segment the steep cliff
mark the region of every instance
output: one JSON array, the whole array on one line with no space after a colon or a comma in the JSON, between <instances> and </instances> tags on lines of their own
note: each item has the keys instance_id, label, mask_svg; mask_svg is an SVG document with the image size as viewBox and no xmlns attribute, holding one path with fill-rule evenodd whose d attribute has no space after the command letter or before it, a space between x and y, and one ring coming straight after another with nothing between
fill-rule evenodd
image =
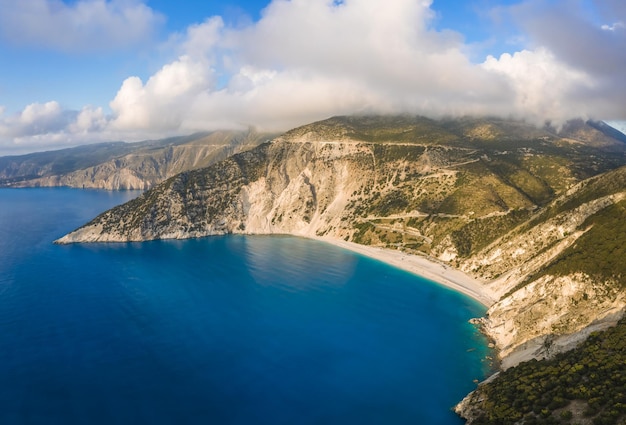
<instances>
[{"instance_id":1,"label":"steep cliff","mask_svg":"<svg viewBox=\"0 0 626 425\"><path fill-rule=\"evenodd\" d=\"M194 237L231 233L287 233L308 236L325 236L432 256L472 275L500 297L483 320L484 330L496 341L506 368L528 358L546 356L569 347L593 330L614 323L623 313L626 301L621 268L620 241L606 240L611 228L625 222L626 172L625 144L582 122L570 124L560 135L549 129L539 129L523 123L491 119L431 120L419 117L338 117L292 130L281 137L206 168L177 174L129 203L106 212L83 227L61 238L58 242L115 242ZM601 242L604 255L590 260ZM592 260L597 267L576 266Z\"/></svg>"},{"instance_id":2,"label":"steep cliff","mask_svg":"<svg viewBox=\"0 0 626 425\"><path fill-rule=\"evenodd\" d=\"M347 235L354 231L350 224L350 212L345 210L348 200L354 192L358 192L372 184L367 175L373 176L371 152L357 145L338 143L292 143L285 140L264 144L253 150L236 155L208 168L179 174L133 201L105 213L86 226L63 238L58 242L113 241L136 241L152 239L185 238L228 233L288 233L306 235L326 234ZM353 180L353 173L361 173L363 179Z\"/></svg>"}]
</instances>

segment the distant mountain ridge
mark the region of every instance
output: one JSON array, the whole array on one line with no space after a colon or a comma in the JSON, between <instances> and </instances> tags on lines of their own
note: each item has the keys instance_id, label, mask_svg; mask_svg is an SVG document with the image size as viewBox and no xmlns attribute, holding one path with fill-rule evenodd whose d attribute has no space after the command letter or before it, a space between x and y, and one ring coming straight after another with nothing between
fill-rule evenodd
<instances>
[{"instance_id":1,"label":"distant mountain ridge","mask_svg":"<svg viewBox=\"0 0 626 425\"><path fill-rule=\"evenodd\" d=\"M587 124L603 133L607 136L613 138L622 142L622 143L626 143L626 135L621 131L602 121L587 121Z\"/></svg>"},{"instance_id":2,"label":"distant mountain ridge","mask_svg":"<svg viewBox=\"0 0 626 425\"><path fill-rule=\"evenodd\" d=\"M204 167L233 154L253 147L274 137L273 134L258 133L250 129L249 131L221 131L198 133L188 136L175 137L159 140L134 143L115 142L81 146L74 148L16 156L0 157L0 187L31 187L64 186L83 188L96 188L113 190L126 189L147 189L176 174L187 170Z\"/></svg>"}]
</instances>

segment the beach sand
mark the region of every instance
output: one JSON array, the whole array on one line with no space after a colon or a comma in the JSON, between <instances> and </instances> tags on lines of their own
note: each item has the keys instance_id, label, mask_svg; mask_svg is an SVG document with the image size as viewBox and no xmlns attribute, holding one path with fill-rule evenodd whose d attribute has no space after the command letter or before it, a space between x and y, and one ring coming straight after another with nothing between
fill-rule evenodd
<instances>
[{"instance_id":1,"label":"beach sand","mask_svg":"<svg viewBox=\"0 0 626 425\"><path fill-rule=\"evenodd\" d=\"M425 278L458 291L474 299L488 308L497 301L491 291L478 281L460 271L448 266L418 255L414 255L395 250L385 248L368 246L327 237L315 238L336 246L356 252L362 255L370 257Z\"/></svg>"}]
</instances>

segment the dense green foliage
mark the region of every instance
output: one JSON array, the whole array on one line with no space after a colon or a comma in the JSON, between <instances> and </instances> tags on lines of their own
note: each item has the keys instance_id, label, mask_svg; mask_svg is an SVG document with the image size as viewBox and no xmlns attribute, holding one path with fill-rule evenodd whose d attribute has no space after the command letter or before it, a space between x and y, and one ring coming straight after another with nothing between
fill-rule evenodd
<instances>
[{"instance_id":1,"label":"dense green foliage","mask_svg":"<svg viewBox=\"0 0 626 425\"><path fill-rule=\"evenodd\" d=\"M539 424L579 423L583 422L597 425L626 424L626 318L616 326L604 332L592 334L579 348L557 355L554 359L527 362L503 372L492 381L479 386L474 398L483 400L479 405L480 413L471 424L476 425Z\"/></svg>"},{"instance_id":2,"label":"dense green foliage","mask_svg":"<svg viewBox=\"0 0 626 425\"><path fill-rule=\"evenodd\" d=\"M620 283L622 287L626 287L626 201L622 201L606 208L588 218L581 227L588 230L570 247L560 254L554 262L543 271L542 275L548 274L562 276L579 272L583 272L599 281L615 281Z\"/></svg>"},{"instance_id":3,"label":"dense green foliage","mask_svg":"<svg viewBox=\"0 0 626 425\"><path fill-rule=\"evenodd\" d=\"M483 248L488 244L503 234L524 221L529 217L530 211L523 209L513 210L508 214L498 215L486 218L473 220L459 229L452 232L451 237L460 257L466 257Z\"/></svg>"},{"instance_id":4,"label":"dense green foliage","mask_svg":"<svg viewBox=\"0 0 626 425\"><path fill-rule=\"evenodd\" d=\"M563 202L558 204L553 208L548 211L550 216L552 216L564 211L569 211L587 202L626 190L626 167L621 167L614 170L582 183L582 187L576 195L567 199Z\"/></svg>"},{"instance_id":5,"label":"dense green foliage","mask_svg":"<svg viewBox=\"0 0 626 425\"><path fill-rule=\"evenodd\" d=\"M417 161L424 152L425 150L422 146L418 146L398 144L373 144L371 147L373 153L378 160L387 162L404 160L407 161Z\"/></svg>"},{"instance_id":6,"label":"dense green foliage","mask_svg":"<svg viewBox=\"0 0 626 425\"><path fill-rule=\"evenodd\" d=\"M512 158L507 161L502 158L488 162L488 167L497 174L506 182L517 189L521 193L534 203L538 205L542 205L550 201L554 196L554 189L540 177L533 174L532 171L524 168L525 164L522 163L518 165L516 158Z\"/></svg>"}]
</instances>

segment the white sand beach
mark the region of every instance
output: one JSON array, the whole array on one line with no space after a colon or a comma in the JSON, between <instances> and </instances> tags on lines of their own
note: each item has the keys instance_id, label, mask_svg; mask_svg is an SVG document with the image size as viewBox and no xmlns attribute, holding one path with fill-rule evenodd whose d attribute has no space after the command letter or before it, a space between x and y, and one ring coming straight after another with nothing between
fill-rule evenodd
<instances>
[{"instance_id":1,"label":"white sand beach","mask_svg":"<svg viewBox=\"0 0 626 425\"><path fill-rule=\"evenodd\" d=\"M491 291L478 281L460 271L445 265L428 259L429 258L384 248L368 246L332 238L322 237L316 239L341 247L378 260L428 279L445 286L451 288L471 297L485 306L489 307L497 301Z\"/></svg>"}]
</instances>

